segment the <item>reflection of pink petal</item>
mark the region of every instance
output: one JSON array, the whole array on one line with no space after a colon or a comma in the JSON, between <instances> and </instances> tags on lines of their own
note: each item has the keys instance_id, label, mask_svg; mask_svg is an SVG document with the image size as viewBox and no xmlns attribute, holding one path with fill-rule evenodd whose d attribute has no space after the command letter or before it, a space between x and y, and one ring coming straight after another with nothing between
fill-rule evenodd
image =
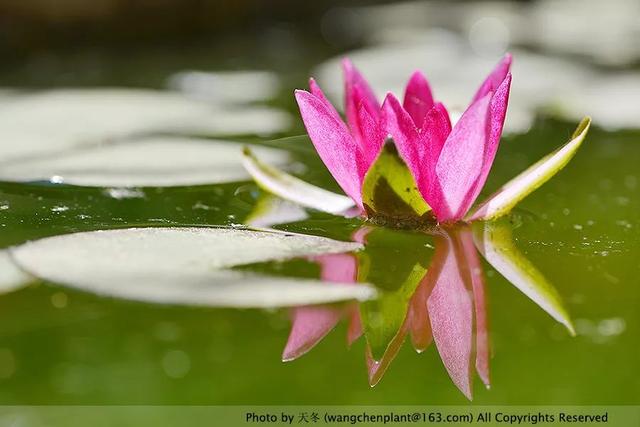
<instances>
[{"instance_id":1,"label":"reflection of pink petal","mask_svg":"<svg viewBox=\"0 0 640 427\"><path fill-rule=\"evenodd\" d=\"M313 257L311 259L319 264L320 268L320 278L325 281L329 282L344 283L356 283L357 265L357 260L355 256L347 253L340 253L338 254L330 254Z\"/></svg>"},{"instance_id":2,"label":"reflection of pink petal","mask_svg":"<svg viewBox=\"0 0 640 427\"><path fill-rule=\"evenodd\" d=\"M437 242L434 255L425 276L411 298L409 309L410 328L412 343L416 351L421 352L425 351L433 340L431 325L427 308L427 302L440 274L443 265L449 251L449 247L439 238Z\"/></svg>"},{"instance_id":3,"label":"reflection of pink petal","mask_svg":"<svg viewBox=\"0 0 640 427\"><path fill-rule=\"evenodd\" d=\"M351 308L350 308L348 329L347 334L347 340L349 347L363 334L360 314L357 305L355 305Z\"/></svg>"},{"instance_id":4,"label":"reflection of pink petal","mask_svg":"<svg viewBox=\"0 0 640 427\"><path fill-rule=\"evenodd\" d=\"M370 346L367 343L366 354L366 360L368 369L369 381L370 386L374 386L379 382L391 363L397 355L406 337L408 327L408 323L406 320L405 322L396 335L390 343L380 361L375 361L371 352Z\"/></svg>"},{"instance_id":5,"label":"reflection of pink petal","mask_svg":"<svg viewBox=\"0 0 640 427\"><path fill-rule=\"evenodd\" d=\"M471 365L473 314L472 301L465 285L463 276L459 268L457 259L449 238L438 243L447 243L449 250L436 284L427 302L428 311L431 321L433 337L440 356L454 384L470 399L472 398L471 377Z\"/></svg>"},{"instance_id":6,"label":"reflection of pink petal","mask_svg":"<svg viewBox=\"0 0 640 427\"><path fill-rule=\"evenodd\" d=\"M342 315L342 310L334 307L320 306L306 306L293 309L293 325L286 345L282 357L282 361L291 361L303 355L311 349L336 326Z\"/></svg>"},{"instance_id":7,"label":"reflection of pink petal","mask_svg":"<svg viewBox=\"0 0 640 427\"><path fill-rule=\"evenodd\" d=\"M431 328L426 304L431 288L426 280L423 280L416 290L412 297L409 308L408 316L410 324L410 331L411 339L414 349L418 352L422 352L427 349L432 340Z\"/></svg>"},{"instance_id":8,"label":"reflection of pink petal","mask_svg":"<svg viewBox=\"0 0 640 427\"><path fill-rule=\"evenodd\" d=\"M368 234L372 231L372 228L367 226L362 226L364 227L361 227L353 233L352 238L353 241L364 245L367 243L366 238Z\"/></svg>"},{"instance_id":9,"label":"reflection of pink petal","mask_svg":"<svg viewBox=\"0 0 640 427\"><path fill-rule=\"evenodd\" d=\"M327 306L304 306L293 309L293 320L292 329L282 357L284 361L294 360L307 352L332 330L344 314L344 309ZM357 260L354 255L342 253L343 254L329 254L308 258L319 264L321 270L320 275L321 279L327 282L334 282L339 284L352 283L356 282L357 266Z\"/></svg>"},{"instance_id":10,"label":"reflection of pink petal","mask_svg":"<svg viewBox=\"0 0 640 427\"><path fill-rule=\"evenodd\" d=\"M475 310L476 346L476 369L481 379L488 389L490 386L490 370L489 366L490 354L488 328L487 309L485 293L485 281L481 263L475 246L473 240L473 236L471 230L467 228L461 231L461 240L464 253L469 270L472 285Z\"/></svg>"}]
</instances>

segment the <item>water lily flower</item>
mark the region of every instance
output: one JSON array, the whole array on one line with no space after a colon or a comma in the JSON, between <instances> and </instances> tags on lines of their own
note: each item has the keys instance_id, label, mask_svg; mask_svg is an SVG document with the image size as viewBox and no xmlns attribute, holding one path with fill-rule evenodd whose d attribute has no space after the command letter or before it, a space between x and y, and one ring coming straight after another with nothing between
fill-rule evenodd
<instances>
[{"instance_id":1,"label":"water lily flower","mask_svg":"<svg viewBox=\"0 0 640 427\"><path fill-rule=\"evenodd\" d=\"M309 91L296 90L295 95L305 127L318 154L347 197L320 189L267 165L261 164L249 151L245 151L245 167L262 187L275 194L303 205L336 214L354 206L360 215L371 218L422 218L428 215L442 223L494 219L504 214L568 163L586 136L590 120L584 119L569 142L519 175L470 213L471 208L484 186L495 158L503 128L508 102L512 77L510 71L512 57L507 53L482 83L458 121L453 126L446 108L441 102L435 101L427 79L418 71L413 74L406 86L403 103L390 93L379 103L366 80L347 58L343 62L345 85L345 123L314 80L310 78Z\"/></svg>"}]
</instances>

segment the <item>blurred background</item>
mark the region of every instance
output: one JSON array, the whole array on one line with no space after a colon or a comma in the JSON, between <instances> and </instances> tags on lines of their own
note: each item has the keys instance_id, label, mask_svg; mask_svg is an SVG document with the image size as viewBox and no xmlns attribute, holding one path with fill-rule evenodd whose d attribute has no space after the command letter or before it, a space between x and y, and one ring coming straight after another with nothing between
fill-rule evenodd
<instances>
[{"instance_id":1,"label":"blurred background","mask_svg":"<svg viewBox=\"0 0 640 427\"><path fill-rule=\"evenodd\" d=\"M162 88L184 91L218 101L237 96L248 102L267 101L292 109L291 89L305 85L307 74L315 74L333 97L339 96L340 86L336 57L348 53L380 93L399 89L410 72L419 67L425 71L437 95L454 108L463 106L486 71L508 49L515 54L514 90L508 123L511 130L522 131L529 128L534 111L573 119L592 113L597 124L610 128L638 127L640 89L640 2L630 0L448 1L387 2L382 1L316 2L239 0L235 1L194 0L98 0L90 2L75 0L1 0L0 5L0 82L5 86L39 87L108 85ZM237 79L221 80L230 74L200 74L187 71L248 71L266 71L239 75Z\"/></svg>"}]
</instances>

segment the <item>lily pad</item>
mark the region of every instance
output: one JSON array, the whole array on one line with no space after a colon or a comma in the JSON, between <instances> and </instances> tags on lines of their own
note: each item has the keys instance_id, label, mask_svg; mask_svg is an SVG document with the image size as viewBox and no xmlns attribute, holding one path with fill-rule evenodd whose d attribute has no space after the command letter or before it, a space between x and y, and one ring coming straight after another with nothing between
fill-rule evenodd
<instances>
[{"instance_id":1,"label":"lily pad","mask_svg":"<svg viewBox=\"0 0 640 427\"><path fill-rule=\"evenodd\" d=\"M469 220L488 220L495 219L506 214L519 202L546 182L564 167L573 157L584 140L589 129L591 121L588 117L583 119L573 134L571 140L557 150L543 158L503 186L472 212L469 216Z\"/></svg>"},{"instance_id":2,"label":"lily pad","mask_svg":"<svg viewBox=\"0 0 640 427\"><path fill-rule=\"evenodd\" d=\"M211 71L185 70L173 74L168 80L168 86L173 89L181 91L191 98L222 104L243 104L268 100L276 97L281 85L277 74L271 71L248 70L240 71Z\"/></svg>"},{"instance_id":3,"label":"lily pad","mask_svg":"<svg viewBox=\"0 0 640 427\"><path fill-rule=\"evenodd\" d=\"M576 334L568 312L557 290L527 258L520 252L514 243L510 226L505 219L499 221L474 224L473 231L475 245L487 261L491 265L510 282L551 316L566 327L572 335Z\"/></svg>"},{"instance_id":4,"label":"lily pad","mask_svg":"<svg viewBox=\"0 0 640 427\"><path fill-rule=\"evenodd\" d=\"M105 89L76 89L54 90L27 94L21 93L1 98L0 103L0 139L5 142L0 145L0 161L56 152L78 146L95 145L135 135L167 132L172 133L217 135L264 134L279 132L287 129L290 123L289 115L281 111L266 107L244 106L240 108L230 108L190 99L179 92L109 88Z\"/></svg>"},{"instance_id":5,"label":"lily pad","mask_svg":"<svg viewBox=\"0 0 640 427\"><path fill-rule=\"evenodd\" d=\"M374 290L366 285L327 286L325 282L318 280L259 276L226 269L237 265L302 256L347 252L361 249L361 244L335 241L326 238L281 232L222 228L132 228L126 229L85 232L51 237L27 243L12 249L12 257L21 268L39 278L97 294L153 303L241 307L274 307L321 303L352 299L364 300L374 296Z\"/></svg>"},{"instance_id":6,"label":"lily pad","mask_svg":"<svg viewBox=\"0 0 640 427\"><path fill-rule=\"evenodd\" d=\"M244 150L243 164L246 169L256 181L260 187L279 197L299 204L306 207L334 214L343 214L347 211L355 206L353 201L348 197L331 192L307 183L272 166L262 162L248 148Z\"/></svg>"},{"instance_id":7,"label":"lily pad","mask_svg":"<svg viewBox=\"0 0 640 427\"><path fill-rule=\"evenodd\" d=\"M19 268L15 264L12 260L9 252L5 250L0 250L0 294L12 292L25 286L32 280L32 277L25 273Z\"/></svg>"},{"instance_id":8,"label":"lily pad","mask_svg":"<svg viewBox=\"0 0 640 427\"><path fill-rule=\"evenodd\" d=\"M49 181L76 185L106 187L180 186L231 182L245 180L250 177L241 164L241 146L227 141L165 136L167 137L149 137L100 146L80 148L40 157L9 162L0 167L0 180L21 182L36 181ZM269 161L276 164L283 164L288 160L287 152L271 148L255 147L256 152Z\"/></svg>"}]
</instances>

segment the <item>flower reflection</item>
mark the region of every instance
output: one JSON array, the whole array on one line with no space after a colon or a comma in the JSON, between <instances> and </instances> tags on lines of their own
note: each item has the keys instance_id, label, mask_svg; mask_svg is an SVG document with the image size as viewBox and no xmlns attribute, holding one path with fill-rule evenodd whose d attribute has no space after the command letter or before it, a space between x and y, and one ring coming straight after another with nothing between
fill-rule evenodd
<instances>
[{"instance_id":1,"label":"flower reflection","mask_svg":"<svg viewBox=\"0 0 640 427\"><path fill-rule=\"evenodd\" d=\"M380 297L375 300L341 306L305 306L292 309L292 328L283 353L283 360L288 361L298 358L313 348L343 319L348 322L347 341L349 345L364 334L366 345L366 359L370 386L378 383L408 337L417 353L427 350L433 342L448 374L455 385L468 399L472 398L474 370L486 387L490 387L490 345L485 280L479 252L483 254L489 263L542 308L572 331L571 323L557 292L531 264L517 250L511 240L511 225L506 221L451 228L435 228L426 233L402 233L383 228L363 227L352 237L366 246L361 253L318 256L311 260L320 266L322 279L329 282L346 283L365 280L379 286Z\"/></svg>"}]
</instances>

